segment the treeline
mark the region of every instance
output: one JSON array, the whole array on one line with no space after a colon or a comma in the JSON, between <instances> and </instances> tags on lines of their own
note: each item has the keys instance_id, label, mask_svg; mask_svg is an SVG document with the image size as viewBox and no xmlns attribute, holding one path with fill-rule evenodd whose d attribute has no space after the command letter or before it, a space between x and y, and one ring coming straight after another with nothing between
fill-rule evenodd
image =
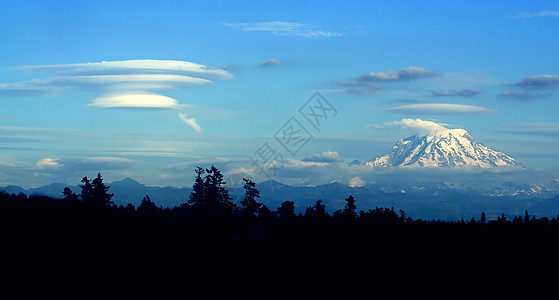
<instances>
[{"instance_id":1,"label":"treeline","mask_svg":"<svg viewBox=\"0 0 559 300\"><path fill-rule=\"evenodd\" d=\"M115 195L108 192L110 187L105 185L100 172L93 181L86 177L82 178L80 187L82 191L77 195L67 186L62 193L66 202L77 203L80 199L87 208L110 208L129 213L135 212L140 215L155 215L178 216L190 213L192 217L231 217L258 218L263 219L296 217L310 217L344 219L369 220L374 219L376 223L396 224L409 223L488 224L556 224L559 219L554 217L550 220L546 217L537 218L533 214L531 217L526 209L524 216L515 216L509 220L504 213L494 220L488 221L485 212L482 211L478 220L473 217L469 220L451 221L412 219L401 209L396 212L393 207L389 208L382 207L358 212L355 198L351 195L345 199L345 207L330 214L320 199L313 205L305 208L304 213L295 214L295 202L287 200L274 210L257 201L260 196L260 192L256 187L256 183L249 179L243 178L245 195L239 203L234 203L225 187L224 175L214 166L208 169L200 167L195 168L196 178L190 195L185 195L186 202L177 207L169 208L158 207L151 199L149 195L145 196L137 208L131 204L116 206L111 199Z\"/></svg>"},{"instance_id":2,"label":"treeline","mask_svg":"<svg viewBox=\"0 0 559 300\"><path fill-rule=\"evenodd\" d=\"M385 261L481 261L513 261L517 260L554 261L559 258L559 221L555 218L536 218L527 212L510 220L503 215L496 220L487 221L483 211L478 219L451 221L411 219L404 211L383 207L358 211L356 200L351 194L345 200L345 207L330 214L320 199L297 215L294 201L285 200L278 208L270 208L258 201L260 194L254 182L244 178L244 197L238 204L232 201L220 171L213 166L207 169L199 167L195 170L196 177L191 194L186 195L184 204L171 208L158 207L147 194L139 206L114 204L109 186L105 185L100 173L92 180L86 177L82 179L79 194L65 187L62 199L0 192L0 257L5 260L25 260L30 258L67 260L108 261L119 260L161 262L188 261L192 263L211 262L253 264L263 261L272 261L284 263L302 263L328 261L341 263L348 260L373 263L380 257Z\"/></svg>"}]
</instances>

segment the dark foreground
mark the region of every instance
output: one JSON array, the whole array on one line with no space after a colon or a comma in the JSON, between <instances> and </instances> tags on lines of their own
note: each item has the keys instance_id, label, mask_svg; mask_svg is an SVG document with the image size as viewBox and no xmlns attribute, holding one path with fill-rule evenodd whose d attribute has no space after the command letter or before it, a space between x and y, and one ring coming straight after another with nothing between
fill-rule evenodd
<instances>
[{"instance_id":1,"label":"dark foreground","mask_svg":"<svg viewBox=\"0 0 559 300\"><path fill-rule=\"evenodd\" d=\"M518 262L555 263L559 257L559 224L556 220L519 218L513 221L502 220L485 224L479 221L459 222L426 221L406 219L389 209L378 209L352 216L342 215L321 215L289 216L274 214L262 217L245 217L230 215L207 214L203 216L187 208L148 211L126 207L89 207L78 201L57 200L49 198L2 194L0 205L0 257L2 264L20 264L50 263L62 266L78 266L102 264L116 266L123 264L141 266L171 266L182 265L205 267L226 266L272 268L312 265L347 266L434 262L496 262L511 263Z\"/></svg>"}]
</instances>

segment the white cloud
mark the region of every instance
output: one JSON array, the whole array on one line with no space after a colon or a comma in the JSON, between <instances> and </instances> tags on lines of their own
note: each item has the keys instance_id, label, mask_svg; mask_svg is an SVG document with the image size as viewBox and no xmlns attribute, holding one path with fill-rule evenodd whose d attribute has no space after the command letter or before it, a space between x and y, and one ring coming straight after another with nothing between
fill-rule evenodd
<instances>
[{"instance_id":1,"label":"white cloud","mask_svg":"<svg viewBox=\"0 0 559 300\"><path fill-rule=\"evenodd\" d=\"M427 103L423 104L413 104L394 107L387 109L390 111L397 112L405 114L420 115L444 115L467 114L482 114L495 113L496 111L492 109L484 107L467 105L456 104L440 103Z\"/></svg>"},{"instance_id":2,"label":"white cloud","mask_svg":"<svg viewBox=\"0 0 559 300\"><path fill-rule=\"evenodd\" d=\"M273 21L271 22L240 23L223 23L225 26L243 31L266 31L278 36L287 35L310 38L329 37L341 36L341 33L319 30L313 25L291 22Z\"/></svg>"},{"instance_id":3,"label":"white cloud","mask_svg":"<svg viewBox=\"0 0 559 300\"><path fill-rule=\"evenodd\" d=\"M59 162L60 160L61 159L53 158L44 158L37 161L35 166L39 169L45 170L46 169L57 169L63 166L65 166Z\"/></svg>"},{"instance_id":4,"label":"white cloud","mask_svg":"<svg viewBox=\"0 0 559 300\"><path fill-rule=\"evenodd\" d=\"M333 162L337 162L341 161L341 158L338 152L332 151L327 151L319 154L315 154L308 157L302 159L302 161L307 162L321 162L326 163Z\"/></svg>"},{"instance_id":5,"label":"white cloud","mask_svg":"<svg viewBox=\"0 0 559 300\"><path fill-rule=\"evenodd\" d=\"M169 97L156 94L122 94L118 95L107 95L93 99L88 106L102 108L179 108L180 106L176 100Z\"/></svg>"},{"instance_id":6,"label":"white cloud","mask_svg":"<svg viewBox=\"0 0 559 300\"><path fill-rule=\"evenodd\" d=\"M328 162L318 161L309 161L292 159L288 159L284 161L284 168L286 169L299 168L311 167L324 166L328 166L329 164Z\"/></svg>"},{"instance_id":7,"label":"white cloud","mask_svg":"<svg viewBox=\"0 0 559 300\"><path fill-rule=\"evenodd\" d=\"M189 118L183 113L179 113L179 117L182 122L186 124L194 130L199 133L201 133L201 127L199 126L194 118Z\"/></svg>"},{"instance_id":8,"label":"white cloud","mask_svg":"<svg viewBox=\"0 0 559 300\"><path fill-rule=\"evenodd\" d=\"M351 178L348 183L348 186L353 187L360 187L364 186L366 182L359 177L358 176L354 176L356 177Z\"/></svg>"},{"instance_id":9,"label":"white cloud","mask_svg":"<svg viewBox=\"0 0 559 300\"><path fill-rule=\"evenodd\" d=\"M408 129L415 133L418 133L424 135L428 134L432 134L443 131L448 129L444 126L447 124L437 123L432 121L428 121L420 119L415 119L405 118L399 121L386 122L381 125L377 125L376 128L399 127L399 128Z\"/></svg>"}]
</instances>

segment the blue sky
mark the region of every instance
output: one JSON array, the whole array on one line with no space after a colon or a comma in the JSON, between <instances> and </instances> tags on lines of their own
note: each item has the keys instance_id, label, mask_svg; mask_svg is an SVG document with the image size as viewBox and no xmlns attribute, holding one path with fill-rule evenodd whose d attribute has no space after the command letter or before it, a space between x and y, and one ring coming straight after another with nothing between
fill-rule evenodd
<instances>
[{"instance_id":1,"label":"blue sky","mask_svg":"<svg viewBox=\"0 0 559 300\"><path fill-rule=\"evenodd\" d=\"M314 184L337 180L346 183L372 170L355 170L344 167L352 160L368 161L386 153L396 141L415 132L399 128L381 129L376 125L408 118L427 120L467 130L476 140L516 158L530 170L552 178L559 175L559 122L557 117L559 80L559 1L285 1L277 2L247 1L99 1L84 3L74 1L2 1L0 9L0 186L11 184L32 187L53 182L77 183L81 177L101 171L108 181L131 177L149 185L191 186L194 166L215 163L229 174L245 173L264 180L250 159L265 142L289 161L273 178L290 184ZM318 91L336 111L317 128L301 123L313 137L293 156L273 137L293 117L307 123L298 110Z\"/></svg>"}]
</instances>

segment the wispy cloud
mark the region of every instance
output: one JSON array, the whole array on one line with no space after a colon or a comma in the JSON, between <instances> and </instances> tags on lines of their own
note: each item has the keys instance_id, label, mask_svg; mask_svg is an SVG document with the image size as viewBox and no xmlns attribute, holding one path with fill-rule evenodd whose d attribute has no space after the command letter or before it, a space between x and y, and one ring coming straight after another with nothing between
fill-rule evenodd
<instances>
[{"instance_id":1,"label":"wispy cloud","mask_svg":"<svg viewBox=\"0 0 559 300\"><path fill-rule=\"evenodd\" d=\"M559 75L535 75L523 79L513 85L519 86L523 88L530 89L545 89L554 88L559 86Z\"/></svg>"},{"instance_id":2,"label":"wispy cloud","mask_svg":"<svg viewBox=\"0 0 559 300\"><path fill-rule=\"evenodd\" d=\"M387 109L390 111L396 112L404 114L415 115L448 115L471 114L484 114L495 113L496 111L492 109L484 107L479 106L463 105L459 104L437 103L425 103L423 104L413 104L394 107Z\"/></svg>"},{"instance_id":3,"label":"wispy cloud","mask_svg":"<svg viewBox=\"0 0 559 300\"><path fill-rule=\"evenodd\" d=\"M283 65L284 64L280 61L276 59L268 59L268 60L258 63L257 66L258 67L264 68L275 67Z\"/></svg>"},{"instance_id":4,"label":"wispy cloud","mask_svg":"<svg viewBox=\"0 0 559 300\"><path fill-rule=\"evenodd\" d=\"M463 97L469 97L477 95L482 93L483 92L479 89L475 88L464 88L464 89L442 90L433 90L432 92L432 96L441 97L456 97L454 96Z\"/></svg>"},{"instance_id":5,"label":"wispy cloud","mask_svg":"<svg viewBox=\"0 0 559 300\"><path fill-rule=\"evenodd\" d=\"M241 23L222 23L226 26L235 29L248 32L251 31L260 31L269 32L275 35L282 36L293 36L309 38L334 37L343 35L342 34L335 32L320 30L314 25L292 22L273 21L269 22Z\"/></svg>"},{"instance_id":6,"label":"wispy cloud","mask_svg":"<svg viewBox=\"0 0 559 300\"><path fill-rule=\"evenodd\" d=\"M357 81L362 82L373 82L396 81L405 81L414 80L436 76L439 74L431 70L422 67L410 66L398 71L393 71L393 70L382 72L370 72L362 75L356 78Z\"/></svg>"},{"instance_id":7,"label":"wispy cloud","mask_svg":"<svg viewBox=\"0 0 559 300\"><path fill-rule=\"evenodd\" d=\"M38 160L35 164L35 169L47 172L68 173L68 174L76 172L85 171L114 170L130 168L135 162L134 160L118 157L86 157L84 158L43 158Z\"/></svg>"},{"instance_id":8,"label":"wispy cloud","mask_svg":"<svg viewBox=\"0 0 559 300\"><path fill-rule=\"evenodd\" d=\"M183 113L179 113L179 117L181 121L190 127L194 130L199 133L201 133L201 127L199 126L194 118L188 118L186 114Z\"/></svg>"},{"instance_id":9,"label":"wispy cloud","mask_svg":"<svg viewBox=\"0 0 559 300\"><path fill-rule=\"evenodd\" d=\"M559 136L559 123L554 123L538 122L536 123L528 123L514 124L507 126L508 127L500 132L508 133L525 135L554 136Z\"/></svg>"},{"instance_id":10,"label":"wispy cloud","mask_svg":"<svg viewBox=\"0 0 559 300\"><path fill-rule=\"evenodd\" d=\"M507 16L510 18L526 18L545 17L559 17L559 11L541 11L539 12L522 12L515 15Z\"/></svg>"},{"instance_id":11,"label":"wispy cloud","mask_svg":"<svg viewBox=\"0 0 559 300\"><path fill-rule=\"evenodd\" d=\"M377 92L382 90L382 86L380 84L373 82L348 81L334 81L334 84L344 88L342 92L353 94L365 94Z\"/></svg>"},{"instance_id":12,"label":"wispy cloud","mask_svg":"<svg viewBox=\"0 0 559 300\"><path fill-rule=\"evenodd\" d=\"M51 85L50 81L40 80L31 80L29 81L25 81L13 83L0 83L0 96L15 97L47 97L56 95L65 89L59 86Z\"/></svg>"},{"instance_id":13,"label":"wispy cloud","mask_svg":"<svg viewBox=\"0 0 559 300\"><path fill-rule=\"evenodd\" d=\"M91 63L22 66L14 69L27 72L52 74L52 77L13 83L0 83L0 96L23 96L30 97L49 96L62 93L67 90L84 90L98 92L99 96L91 100L88 106L100 108L131 108L184 109L190 107L189 105L181 104L175 99L159 94L163 91L180 89L209 84L217 80L227 80L233 77L229 72L219 69L185 61L165 60L126 60L124 61L107 61ZM200 133L200 127L190 118L187 124Z\"/></svg>"},{"instance_id":14,"label":"wispy cloud","mask_svg":"<svg viewBox=\"0 0 559 300\"><path fill-rule=\"evenodd\" d=\"M520 100L527 101L531 100L545 97L551 94L535 94L528 92L524 92L506 91L502 91L498 96L501 98L505 99L514 100Z\"/></svg>"},{"instance_id":15,"label":"wispy cloud","mask_svg":"<svg viewBox=\"0 0 559 300\"><path fill-rule=\"evenodd\" d=\"M357 76L352 81L336 81L333 83L345 88L345 92L349 93L360 94L376 92L382 90L380 83L410 81L438 76L440 74L427 68L414 66L410 66L398 71L393 70L380 72L371 72Z\"/></svg>"}]
</instances>

